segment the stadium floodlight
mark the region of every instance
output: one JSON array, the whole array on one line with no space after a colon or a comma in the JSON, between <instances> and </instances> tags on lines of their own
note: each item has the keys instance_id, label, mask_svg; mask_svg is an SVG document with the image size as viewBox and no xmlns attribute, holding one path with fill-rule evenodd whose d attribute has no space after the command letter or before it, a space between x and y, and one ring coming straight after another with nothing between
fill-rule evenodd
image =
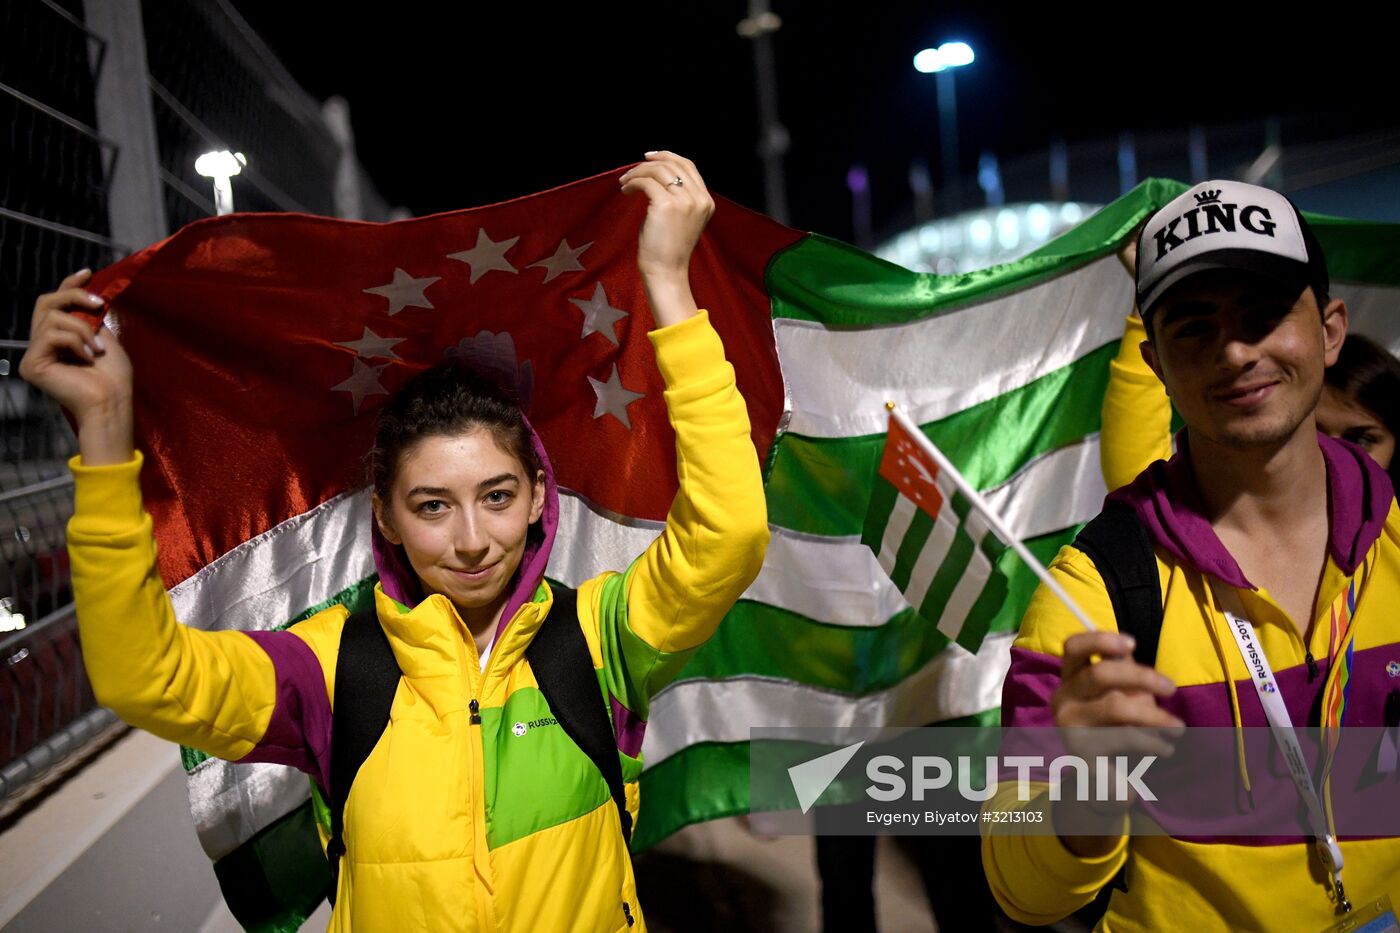
<instances>
[{"instance_id":1,"label":"stadium floodlight","mask_svg":"<svg viewBox=\"0 0 1400 933\"><path fill-rule=\"evenodd\" d=\"M226 150L205 152L195 160L195 170L199 175L213 179L216 215L224 215L234 211L230 177L240 174L242 167L247 166L247 159L241 152L233 153Z\"/></svg>"},{"instance_id":2,"label":"stadium floodlight","mask_svg":"<svg viewBox=\"0 0 1400 933\"><path fill-rule=\"evenodd\" d=\"M0 633L5 633L23 630L26 626L26 621L24 615L13 611L13 601L11 597L0 598Z\"/></svg>"},{"instance_id":3,"label":"stadium floodlight","mask_svg":"<svg viewBox=\"0 0 1400 933\"><path fill-rule=\"evenodd\" d=\"M956 119L955 69L971 64L976 57L969 43L960 41L944 42L936 48L926 48L914 56L914 66L920 73L936 75L945 197L949 209L955 213L959 207L958 168L959 164Z\"/></svg>"},{"instance_id":4,"label":"stadium floodlight","mask_svg":"<svg viewBox=\"0 0 1400 933\"><path fill-rule=\"evenodd\" d=\"M960 41L942 43L938 48L929 48L922 50L915 55L913 60L914 66L921 73L938 73L971 64L975 59L975 55L970 45Z\"/></svg>"}]
</instances>

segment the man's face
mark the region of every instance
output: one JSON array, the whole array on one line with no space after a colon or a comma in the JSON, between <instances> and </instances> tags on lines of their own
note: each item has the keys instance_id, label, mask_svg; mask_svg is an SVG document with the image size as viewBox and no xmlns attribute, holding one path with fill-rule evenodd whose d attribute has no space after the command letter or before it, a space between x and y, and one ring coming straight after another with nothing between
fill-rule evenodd
<instances>
[{"instance_id":1,"label":"man's face","mask_svg":"<svg viewBox=\"0 0 1400 933\"><path fill-rule=\"evenodd\" d=\"M1311 287L1295 293L1259 276L1222 270L1195 276L1168 292L1151 313L1151 340L1142 345L1144 358L1162 380L1193 436L1202 436L1223 447L1241 449L1278 445L1294 435L1306 420L1309 424L1322 388L1324 368L1334 362L1346 330L1346 307L1336 299L1320 310Z\"/></svg>"}]
</instances>

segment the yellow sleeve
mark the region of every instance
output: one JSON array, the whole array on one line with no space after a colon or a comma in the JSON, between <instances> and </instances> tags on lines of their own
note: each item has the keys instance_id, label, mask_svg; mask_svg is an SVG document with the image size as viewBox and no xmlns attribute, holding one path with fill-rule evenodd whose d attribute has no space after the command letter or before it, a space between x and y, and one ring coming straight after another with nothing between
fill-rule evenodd
<instances>
[{"instance_id":1,"label":"yellow sleeve","mask_svg":"<svg viewBox=\"0 0 1400 933\"><path fill-rule=\"evenodd\" d=\"M994 897L1011 918L1023 924L1045 925L1059 921L1090 903L1102 888L1111 882L1126 862L1128 851L1125 816L1125 832L1112 849L1102 856L1087 858L1071 853L1057 835L1034 835L1011 832L1018 824L983 824L982 851L984 869ZM1019 809L1044 811L1043 823L1053 828L1052 810L1047 789L1041 788L1026 802L1019 802L1015 783L1001 785L983 809L1001 812Z\"/></svg>"},{"instance_id":2,"label":"yellow sleeve","mask_svg":"<svg viewBox=\"0 0 1400 933\"><path fill-rule=\"evenodd\" d=\"M1141 320L1135 312L1128 317L1118 354L1110 364L1110 377L1102 408L1101 465L1107 488L1113 490L1132 482L1142 470L1156 460L1169 458L1171 454L1171 407L1165 388L1143 359L1139 347L1147 336Z\"/></svg>"},{"instance_id":3,"label":"yellow sleeve","mask_svg":"<svg viewBox=\"0 0 1400 933\"><path fill-rule=\"evenodd\" d=\"M676 435L676 462L679 490L671 506L663 532L632 565L627 596L627 626L633 634L652 649L664 653L684 652L706 642L734 602L759 573L769 537L765 497L745 404L736 387L733 367L724 357L723 345L704 311L686 320L650 333L664 383L668 414Z\"/></svg>"},{"instance_id":4,"label":"yellow sleeve","mask_svg":"<svg viewBox=\"0 0 1400 933\"><path fill-rule=\"evenodd\" d=\"M1022 923L1041 925L1058 921L1089 903L1101 888L1113 879L1127 858L1127 835L1104 857L1085 859L1070 852L1057 835L1013 833L1019 824L984 824L982 843L983 866L994 896L1008 915ZM1084 627L1043 583L1035 592L1021 625L1003 695L1002 726L1045 726L1052 722L1045 704L1059 681L1059 665L1065 640ZM1063 547L1048 568L1052 577L1101 629L1116 630L1116 620L1102 579L1089 556L1070 546ZM1019 802L1015 782L1001 784L984 810L1045 810L1044 823L1052 825L1048 796L1043 787L1035 788L1029 801Z\"/></svg>"},{"instance_id":5,"label":"yellow sleeve","mask_svg":"<svg viewBox=\"0 0 1400 933\"><path fill-rule=\"evenodd\" d=\"M266 731L276 702L276 680L272 660L251 638L240 632L203 632L180 624L157 572L152 520L142 507L138 478L143 458L139 452L129 463L95 467L83 466L77 456L69 464L75 478L75 508L68 527L68 547L84 663L97 700L132 725L215 756L235 760L248 755Z\"/></svg>"}]
</instances>

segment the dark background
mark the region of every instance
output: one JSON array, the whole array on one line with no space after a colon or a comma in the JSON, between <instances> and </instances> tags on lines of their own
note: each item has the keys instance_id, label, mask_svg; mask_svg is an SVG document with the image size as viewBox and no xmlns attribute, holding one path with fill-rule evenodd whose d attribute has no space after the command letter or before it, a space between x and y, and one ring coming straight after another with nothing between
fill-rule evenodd
<instances>
[{"instance_id":1,"label":"dark background","mask_svg":"<svg viewBox=\"0 0 1400 933\"><path fill-rule=\"evenodd\" d=\"M926 157L939 179L937 110L933 76L915 73L911 56L923 47L958 38L973 44L979 60L956 73L962 169L969 174L983 149L1008 157L1046 147L1052 136L1069 139L1223 125L1275 115L1305 118L1310 130L1344 133L1397 121L1392 28L1377 8L1313 4L1300 16L1280 5L1129 3L1111 5L867 2L773 0L784 26L776 35L779 108L793 141L785 166L793 225L847 238L852 234L845 171L857 160L870 168L877 229L906 207L909 160ZM336 93L349 99L359 153L386 199L419 214L487 203L528 193L639 159L644 150L663 146L695 158L713 188L755 207L763 205L751 43L735 33L748 5L734 0L688 5L624 2L577 4L395 1L368 6L235 0L235 5L310 93L321 99Z\"/></svg>"}]
</instances>

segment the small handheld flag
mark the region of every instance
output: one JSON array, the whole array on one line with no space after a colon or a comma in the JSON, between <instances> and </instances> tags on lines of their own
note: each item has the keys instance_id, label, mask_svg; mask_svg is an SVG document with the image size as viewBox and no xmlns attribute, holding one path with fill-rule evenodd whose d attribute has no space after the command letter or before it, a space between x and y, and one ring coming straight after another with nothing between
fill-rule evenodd
<instances>
[{"instance_id":1,"label":"small handheld flag","mask_svg":"<svg viewBox=\"0 0 1400 933\"><path fill-rule=\"evenodd\" d=\"M1011 532L945 456L907 416L890 404L889 427L862 535L862 543L871 548L891 580L918 613L967 650L975 652L1006 595L1006 578L996 565L1003 552L1010 546L1091 632L1097 628Z\"/></svg>"}]
</instances>

